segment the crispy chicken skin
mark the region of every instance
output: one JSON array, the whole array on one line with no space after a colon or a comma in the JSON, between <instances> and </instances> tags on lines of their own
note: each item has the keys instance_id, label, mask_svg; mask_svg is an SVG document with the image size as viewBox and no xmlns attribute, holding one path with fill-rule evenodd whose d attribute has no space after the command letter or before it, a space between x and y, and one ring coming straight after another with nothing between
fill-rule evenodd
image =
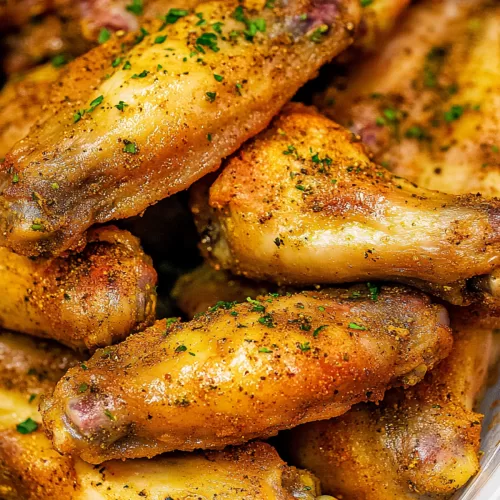
<instances>
[{"instance_id":1,"label":"crispy chicken skin","mask_svg":"<svg viewBox=\"0 0 500 500\"><path fill-rule=\"evenodd\" d=\"M0 159L3 159L14 144L26 136L32 126L39 117L44 106L50 98L52 82L57 78L59 71L51 65L44 65L24 75L21 79L12 79L0 90Z\"/></svg>"},{"instance_id":2,"label":"crispy chicken skin","mask_svg":"<svg viewBox=\"0 0 500 500\"><path fill-rule=\"evenodd\" d=\"M471 195L457 196L424 190L372 163L356 136L308 107L292 103L273 123L271 127L243 147L238 154L230 159L208 191L203 182L193 189L192 206L202 238L202 251L216 266L255 279L264 279L287 284L334 283L378 279L407 281L420 287L427 282L445 290L451 285L458 286L471 277L488 273L498 266L500 257L499 202Z\"/></svg>"},{"instance_id":3,"label":"crispy chicken skin","mask_svg":"<svg viewBox=\"0 0 500 500\"><path fill-rule=\"evenodd\" d=\"M294 429L289 437L290 451L296 463L309 468L318 475L326 492L340 495L347 500L395 500L424 497L439 498L447 497L467 482L479 469L479 442L482 416L473 411L474 402L485 382L492 339L492 331L469 327L455 330L455 341L451 354L420 383L406 391L396 390L388 392L381 406L360 405L339 418L324 422L316 422Z\"/></svg>"},{"instance_id":4,"label":"crispy chicken skin","mask_svg":"<svg viewBox=\"0 0 500 500\"><path fill-rule=\"evenodd\" d=\"M286 7L253 11L240 8L236 1L203 3L196 12L174 21L154 21L146 25L147 31L114 39L70 63L63 78L55 84L50 111L7 156L0 173L0 221L1 243L23 254L58 253L77 243L86 229L94 223L127 217L140 213L149 205L182 189L219 166L221 159L234 151L247 139L264 128L279 109L319 68L349 44L359 16L359 6L356 0L336 0L315 4L313 0L293 0ZM60 187L57 191L51 187L55 181ZM200 25L200 15L206 22Z\"/></svg>"},{"instance_id":5,"label":"crispy chicken skin","mask_svg":"<svg viewBox=\"0 0 500 500\"><path fill-rule=\"evenodd\" d=\"M42 413L47 430L59 452L77 454L91 464L114 458L150 457L165 451L217 448L275 434L280 430L306 422L341 415L358 401L380 401L386 388L395 385L411 385L419 381L433 365L448 354L452 341L445 308L432 304L421 292L395 287L383 287L376 299L364 285L349 289L324 292L306 292L276 297L271 295L239 305L220 304L205 315L186 323L160 321L144 332L132 336L117 346L98 351L86 364L86 369L74 368L59 383L52 396L44 401ZM83 383L89 391L79 391Z\"/></svg>"},{"instance_id":6,"label":"crispy chicken skin","mask_svg":"<svg viewBox=\"0 0 500 500\"><path fill-rule=\"evenodd\" d=\"M347 76L334 78L328 90L316 98L316 104L330 117L359 135L374 154L377 162L387 166L393 172L415 182L421 187L455 194L478 193L488 196L500 196L500 156L498 143L500 107L498 97L500 91L500 10L497 3L480 0L449 0L440 2L425 1L411 8L395 33L374 57L361 59L348 72Z\"/></svg>"},{"instance_id":7,"label":"crispy chicken skin","mask_svg":"<svg viewBox=\"0 0 500 500\"><path fill-rule=\"evenodd\" d=\"M5 248L0 248L0 284L4 291L0 298L0 327L53 339L74 348L94 348L108 345L123 340L129 333L143 329L154 321L156 298L155 286L157 277L150 258L144 254L137 239L128 232L109 226L89 231L87 246L81 251L71 253L48 262L34 261L16 254Z\"/></svg>"},{"instance_id":8,"label":"crispy chicken skin","mask_svg":"<svg viewBox=\"0 0 500 500\"><path fill-rule=\"evenodd\" d=\"M256 443L220 452L206 452L194 454L173 454L149 460L110 461L96 468L77 458L62 456L53 449L41 426L32 433L22 434L16 430L16 425L30 417L37 422L41 421L37 408L40 394L52 389L58 379L64 375L66 369L82 361L76 354L52 343L36 341L20 335L0 332L0 497L4 500L49 500L63 498L74 500L127 500L144 497L157 500L168 498L183 500L191 495L230 500L291 500L296 497L312 500L319 494L319 483L312 474L287 466L269 444Z\"/></svg>"}]
</instances>

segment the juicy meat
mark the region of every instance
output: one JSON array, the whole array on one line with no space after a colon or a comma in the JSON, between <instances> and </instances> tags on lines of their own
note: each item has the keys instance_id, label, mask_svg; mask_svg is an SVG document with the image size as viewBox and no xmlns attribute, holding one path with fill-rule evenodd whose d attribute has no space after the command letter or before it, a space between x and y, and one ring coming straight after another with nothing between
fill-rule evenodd
<instances>
[{"instance_id":1,"label":"juicy meat","mask_svg":"<svg viewBox=\"0 0 500 500\"><path fill-rule=\"evenodd\" d=\"M479 470L479 448L482 416L472 410L485 382L492 341L492 331L476 327L459 328L455 333L455 341L451 354L420 383L406 391L397 390L389 392L380 406L360 405L339 418L324 422L315 422L295 429L289 437L289 447L295 463L308 468L318 475L326 492L350 500L398 500L415 498L416 494L436 498L446 498L463 485Z\"/></svg>"},{"instance_id":2,"label":"juicy meat","mask_svg":"<svg viewBox=\"0 0 500 500\"><path fill-rule=\"evenodd\" d=\"M77 368L69 371L43 405L44 422L56 448L61 452L76 454L93 464L114 458L149 457L174 449L218 448L276 434L280 430L310 421L329 418L342 414L359 401L379 401L389 386L416 384L435 363L448 354L452 340L445 308L433 304L421 293L397 287L384 287L375 293L364 286L350 289L291 294L279 297L271 295L239 305L228 303L213 307L206 315L186 323L160 321L144 332L132 336L119 345L99 351L85 364L87 369ZM79 391L83 383L89 390Z\"/></svg>"},{"instance_id":3,"label":"juicy meat","mask_svg":"<svg viewBox=\"0 0 500 500\"><path fill-rule=\"evenodd\" d=\"M157 201L187 187L197 179L218 167L222 159L234 151L247 139L264 128L281 107L319 68L349 44L359 15L358 1L354 0L331 0L326 3L294 0L281 9L278 1L274 9L265 8L257 12L244 9L235 1L206 3L197 8L197 14L167 16L166 21L152 21L139 33L118 37L96 48L72 63L55 86L49 112L7 156L0 173L0 223L1 243L22 254L31 255L60 252L76 244L84 231L92 224L135 215ZM61 187L57 191L51 187L55 182Z\"/></svg>"},{"instance_id":4,"label":"juicy meat","mask_svg":"<svg viewBox=\"0 0 500 500\"><path fill-rule=\"evenodd\" d=\"M359 138L310 108L294 103L286 108L267 130L245 145L238 154L227 161L220 175L208 190L203 180L193 192L192 205L202 239L202 250L215 266L255 279L265 279L279 283L307 285L384 279L404 281L442 295L452 302L461 303L468 300L452 290L463 287L466 279L488 273L500 265L500 202L471 195L456 196L422 189L371 162Z\"/></svg>"},{"instance_id":5,"label":"juicy meat","mask_svg":"<svg viewBox=\"0 0 500 500\"><path fill-rule=\"evenodd\" d=\"M88 348L92 349L121 341L130 333L144 328L154 322L156 298L155 286L157 277L150 258L142 250L137 239L128 232L111 226L89 231L87 246L81 251L71 253L48 262L31 260L16 254L5 248L0 248L0 283L4 291L0 297L0 327L53 339L74 348Z\"/></svg>"},{"instance_id":6,"label":"juicy meat","mask_svg":"<svg viewBox=\"0 0 500 500\"><path fill-rule=\"evenodd\" d=\"M318 481L311 473L287 466L270 445L258 442L220 452L205 452L185 454L172 454L149 460L109 461L97 468L77 458L59 455L43 432L38 407L40 395L52 389L68 368L83 360L72 352L55 344L0 331L0 495L3 500L50 500L64 498L75 500L101 499L106 500L127 500L144 497L152 499L181 498L192 498L193 491L206 497L224 500L290 500L297 498L313 500L320 494ZM15 426L28 418L38 423L38 429L28 434L20 434Z\"/></svg>"}]
</instances>

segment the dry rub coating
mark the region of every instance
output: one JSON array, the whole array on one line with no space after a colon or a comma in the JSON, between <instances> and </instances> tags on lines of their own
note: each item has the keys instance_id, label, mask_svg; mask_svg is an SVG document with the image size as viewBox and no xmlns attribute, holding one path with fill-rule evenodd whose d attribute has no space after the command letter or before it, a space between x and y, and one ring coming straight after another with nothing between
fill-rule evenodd
<instances>
[{"instance_id":1,"label":"dry rub coating","mask_svg":"<svg viewBox=\"0 0 500 500\"><path fill-rule=\"evenodd\" d=\"M243 304L223 303L214 307L205 315L186 323L160 321L144 332L132 336L117 346L97 351L84 368L70 370L43 405L44 422L56 448L63 453L73 453L92 463L117 458L153 456L174 449L218 448L276 434L280 430L306 422L340 415L359 401L379 401L387 388L396 385L414 385L437 362L448 354L452 340L446 311L419 292L397 287L368 288L360 286L349 289L299 293L282 296L269 295ZM83 383L89 390L79 391Z\"/></svg>"},{"instance_id":2,"label":"dry rub coating","mask_svg":"<svg viewBox=\"0 0 500 500\"><path fill-rule=\"evenodd\" d=\"M142 31L113 39L72 62L53 88L49 115L34 126L26 138L10 151L0 168L0 243L24 255L56 254L76 244L86 229L94 224L139 214L148 206L186 187L220 165L221 160L266 126L279 109L321 66L349 45L359 16L358 0L330 0L326 3L313 0L295 0L283 6L277 1L274 8L246 9L232 0L207 2L199 6L195 15L172 16L145 24Z\"/></svg>"},{"instance_id":3,"label":"dry rub coating","mask_svg":"<svg viewBox=\"0 0 500 500\"><path fill-rule=\"evenodd\" d=\"M316 422L294 429L289 437L290 452L296 464L310 469L318 475L326 492L338 495L347 500L397 500L419 498L421 494L431 498L445 498L464 485L479 469L479 450L482 415L474 412L473 407L484 386L492 343L492 332L472 325L455 329L455 341L451 354L420 383L406 391L396 390L388 392L380 406L360 405L339 418L324 422Z\"/></svg>"},{"instance_id":4,"label":"dry rub coating","mask_svg":"<svg viewBox=\"0 0 500 500\"><path fill-rule=\"evenodd\" d=\"M111 461L95 467L79 459L61 455L53 449L40 424L41 419L37 410L40 394L51 390L67 368L83 361L69 350L48 342L2 332L0 336L0 497L4 500L50 500L64 498L75 500L127 500L138 498L184 500L192 495L225 500L291 500L298 497L307 500L314 500L320 492L318 480L310 473L286 465L270 445L262 443L254 443L222 452L202 452L195 454L169 454L150 460ZM39 424L39 428L27 434L20 433L16 426L30 417Z\"/></svg>"},{"instance_id":5,"label":"dry rub coating","mask_svg":"<svg viewBox=\"0 0 500 500\"><path fill-rule=\"evenodd\" d=\"M384 279L403 281L442 295L451 302L462 303L466 301L460 292L468 278L489 273L500 264L500 202L471 195L456 196L422 189L372 163L358 137L320 114L315 109L292 103L274 120L271 127L246 144L237 155L230 158L209 190L203 181L193 188L192 207L202 239L202 250L217 268L228 269L249 278L269 280L281 284L308 285Z\"/></svg>"},{"instance_id":6,"label":"dry rub coating","mask_svg":"<svg viewBox=\"0 0 500 500\"><path fill-rule=\"evenodd\" d=\"M129 334L142 329L151 324L155 318L157 276L150 259L143 251L137 239L128 232L109 226L89 231L87 245L83 250L72 252L47 262L31 260L0 247L0 285L3 289L0 299L0 327L57 340L71 347L93 349L121 341Z\"/></svg>"}]
</instances>

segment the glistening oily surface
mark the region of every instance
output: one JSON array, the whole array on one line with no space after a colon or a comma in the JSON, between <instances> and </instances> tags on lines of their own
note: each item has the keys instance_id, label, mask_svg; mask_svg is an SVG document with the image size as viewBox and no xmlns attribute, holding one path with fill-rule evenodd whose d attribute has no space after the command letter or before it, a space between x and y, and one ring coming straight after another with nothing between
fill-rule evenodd
<instances>
[{"instance_id":1,"label":"glistening oily surface","mask_svg":"<svg viewBox=\"0 0 500 500\"><path fill-rule=\"evenodd\" d=\"M222 159L237 149L244 141L260 131L305 82L315 75L320 66L334 57L351 42L360 11L357 0L332 1L325 3L295 0L249 13L235 1L204 3L197 8L197 14L179 15L145 24L141 32L110 40L71 63L53 88L50 111L7 156L0 173L0 228L3 244L24 255L59 253L81 240L84 232L91 224L139 214L151 204L187 187L200 177L218 168Z\"/></svg>"},{"instance_id":2,"label":"glistening oily surface","mask_svg":"<svg viewBox=\"0 0 500 500\"><path fill-rule=\"evenodd\" d=\"M173 454L148 460L110 461L95 467L75 457L63 456L56 452L43 430L37 408L41 394L50 391L69 366L84 362L82 358L54 343L31 339L19 334L0 332L0 497L4 500L49 500L64 498L79 500L127 500L144 497L157 499L174 498L187 498L193 494L229 500L284 500L298 497L312 500L320 493L317 479L308 472L287 466L270 445L258 442L222 452L205 452L189 454Z\"/></svg>"},{"instance_id":3,"label":"glistening oily surface","mask_svg":"<svg viewBox=\"0 0 500 500\"><path fill-rule=\"evenodd\" d=\"M186 323L160 321L144 332L131 336L119 345L97 351L85 365L69 371L42 405L44 422L56 448L63 453L75 453L91 463L99 463L107 459L149 456L175 449L217 448L275 434L279 431L305 422L339 416L359 401L379 401L387 388L396 385L411 386L448 353L452 342L446 310L418 292L398 287L383 287L375 293L362 286L354 288L265 297L237 305L216 306L203 316ZM81 392L82 384L89 389Z\"/></svg>"},{"instance_id":4,"label":"glistening oily surface","mask_svg":"<svg viewBox=\"0 0 500 500\"><path fill-rule=\"evenodd\" d=\"M192 207L202 239L202 251L215 264L247 277L294 285L308 285L381 279L404 281L442 295L451 302L466 303L460 292L467 278L490 273L498 264L500 241L499 219L500 201L472 195L456 196L423 189L371 162L366 150L355 135L321 115L315 109L291 103L273 122L271 127L244 145L237 155L226 161L221 172L208 191L203 180L193 190Z\"/></svg>"}]
</instances>

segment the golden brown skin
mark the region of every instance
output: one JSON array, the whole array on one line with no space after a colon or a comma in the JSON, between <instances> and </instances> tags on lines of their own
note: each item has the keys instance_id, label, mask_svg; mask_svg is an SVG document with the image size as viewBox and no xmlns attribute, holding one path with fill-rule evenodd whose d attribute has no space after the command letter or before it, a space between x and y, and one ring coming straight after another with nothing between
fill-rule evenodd
<instances>
[{"instance_id":1,"label":"golden brown skin","mask_svg":"<svg viewBox=\"0 0 500 500\"><path fill-rule=\"evenodd\" d=\"M427 297L419 292L397 287L383 287L376 301L365 286L326 292L306 292L278 297L266 296L254 303L217 305L205 315L186 323L160 321L144 332L132 336L119 345L98 352L86 363L87 369L75 368L58 384L52 397L45 400L43 406L44 422L56 448L61 452L76 454L93 464L114 458L151 456L174 449L218 448L276 434L280 430L306 422L341 415L358 401L380 401L386 388L395 385L411 385L419 381L434 364L448 354L452 340L447 324L447 313L442 306L432 305ZM89 391L79 392L82 383L87 384Z\"/></svg>"},{"instance_id":2,"label":"golden brown skin","mask_svg":"<svg viewBox=\"0 0 500 500\"><path fill-rule=\"evenodd\" d=\"M214 270L207 262L192 271L181 276L177 281L171 293L181 311L190 319L201 313L205 312L218 302L243 302L248 297L255 298L259 295L267 294L276 288L272 284L255 282L230 275L228 272Z\"/></svg>"},{"instance_id":3,"label":"golden brown skin","mask_svg":"<svg viewBox=\"0 0 500 500\"><path fill-rule=\"evenodd\" d=\"M0 159L3 159L15 143L26 136L32 126L42 113L42 109L50 97L52 82L57 78L59 71L51 65L46 64L28 73L19 79L12 77L0 92Z\"/></svg>"},{"instance_id":4,"label":"golden brown skin","mask_svg":"<svg viewBox=\"0 0 500 500\"><path fill-rule=\"evenodd\" d=\"M100 46L70 64L54 88L50 111L7 156L0 173L0 219L1 243L22 254L58 253L77 243L86 229L94 223L127 217L140 213L149 205L182 189L219 166L221 159L233 152L247 139L264 128L281 107L320 67L348 45L359 16L357 0L334 0L316 5L313 0L293 0L285 9L277 8L238 12L236 0L204 3L196 10L207 22L199 27L200 18L192 13L163 28L162 20L147 24L148 35L127 35ZM244 34L247 25L258 30L251 43ZM55 181L60 187L59 191L50 188ZM113 69L113 62L118 58L121 62ZM123 111L116 108L123 101ZM230 37L234 29L240 34ZM247 22L240 21L243 14Z\"/></svg>"},{"instance_id":5,"label":"golden brown skin","mask_svg":"<svg viewBox=\"0 0 500 500\"><path fill-rule=\"evenodd\" d=\"M453 289L463 287L467 278L488 273L499 265L500 249L499 202L470 195L456 196L421 189L371 162L364 148L354 135L310 108L293 103L275 120L270 128L244 146L238 155L231 158L208 192L203 182L193 192L192 207L202 239L202 251L217 266L254 279L263 279L286 284L302 284L335 283L381 279L405 281L445 296L451 302L462 303L462 295L452 293Z\"/></svg>"},{"instance_id":6,"label":"golden brown skin","mask_svg":"<svg viewBox=\"0 0 500 500\"><path fill-rule=\"evenodd\" d=\"M347 77L333 79L330 88L316 99L316 104L329 116L359 135L374 154L377 162L386 166L393 172L415 182L422 187L455 194L475 193L479 192L486 196L500 196L500 158L498 138L500 127L500 109L498 99L500 91L500 10L497 3L481 0L448 0L444 1L425 1L411 8L397 30L374 57L361 59L349 71Z\"/></svg>"},{"instance_id":7,"label":"golden brown skin","mask_svg":"<svg viewBox=\"0 0 500 500\"><path fill-rule=\"evenodd\" d=\"M138 240L127 231L119 230L114 225L89 231L87 246L81 251L71 253L48 262L34 261L16 254L5 248L0 248L0 285L3 289L0 299L0 327L53 339L74 348L86 348L93 349L121 341L129 334L152 324L155 318L156 292L155 288L157 277L150 258L144 254Z\"/></svg>"},{"instance_id":8,"label":"golden brown skin","mask_svg":"<svg viewBox=\"0 0 500 500\"><path fill-rule=\"evenodd\" d=\"M256 443L220 452L206 452L194 454L173 454L150 460L110 461L96 468L79 459L61 455L56 452L40 426L36 431L24 435L16 430L16 425L30 417L37 422L41 421L37 408L40 394L52 389L67 368L82 361L68 350L51 343L32 340L21 335L0 332L0 497L4 500L50 500L64 498L75 500L127 500L144 497L151 499L163 500L169 497L176 500L191 498L192 493L207 498L234 500L291 500L296 497L312 500L319 494L319 483L312 474L287 466L269 444Z\"/></svg>"},{"instance_id":9,"label":"golden brown skin","mask_svg":"<svg viewBox=\"0 0 500 500\"><path fill-rule=\"evenodd\" d=\"M361 20L353 47L359 49L363 52L375 52L380 49L380 44L391 31L401 15L409 5L410 0L376 0L363 8Z\"/></svg>"},{"instance_id":10,"label":"golden brown skin","mask_svg":"<svg viewBox=\"0 0 500 500\"><path fill-rule=\"evenodd\" d=\"M475 401L485 383L492 340L492 332L474 327L456 329L454 346L450 355L420 383L406 391L395 390L388 393L380 406L360 405L338 419L308 424L292 431L289 440L290 451L296 463L309 468L319 476L326 492L340 495L347 500L395 500L415 498L426 495L432 498L446 498L467 482L479 469L479 444L482 416L472 411Z\"/></svg>"}]
</instances>

